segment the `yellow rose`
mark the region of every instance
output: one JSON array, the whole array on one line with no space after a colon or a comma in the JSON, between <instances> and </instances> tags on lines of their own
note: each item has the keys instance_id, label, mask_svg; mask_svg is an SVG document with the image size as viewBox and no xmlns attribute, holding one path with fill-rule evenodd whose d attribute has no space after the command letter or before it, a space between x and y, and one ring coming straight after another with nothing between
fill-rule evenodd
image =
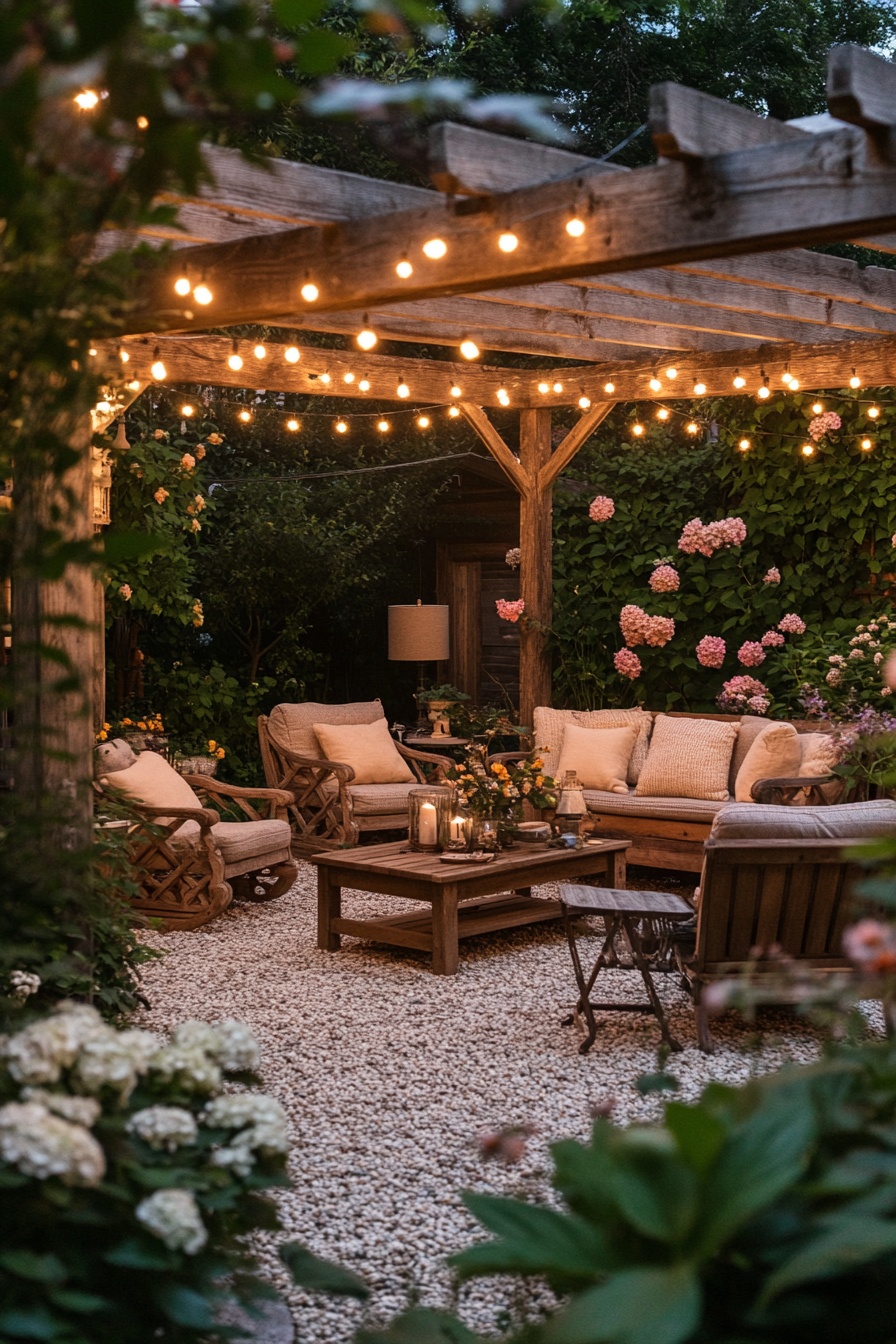
<instances>
[{"instance_id":1,"label":"yellow rose","mask_svg":"<svg viewBox=\"0 0 896 1344\"><path fill-rule=\"evenodd\" d=\"M214 751L217 746L216 740L208 740L208 747L209 751Z\"/></svg>"},{"instance_id":2,"label":"yellow rose","mask_svg":"<svg viewBox=\"0 0 896 1344\"><path fill-rule=\"evenodd\" d=\"M224 759L226 753L223 748L219 747L215 753L217 759Z\"/></svg>"},{"instance_id":3,"label":"yellow rose","mask_svg":"<svg viewBox=\"0 0 896 1344\"><path fill-rule=\"evenodd\" d=\"M105 729L96 734L96 740L100 742L107 740L108 734Z\"/></svg>"}]
</instances>

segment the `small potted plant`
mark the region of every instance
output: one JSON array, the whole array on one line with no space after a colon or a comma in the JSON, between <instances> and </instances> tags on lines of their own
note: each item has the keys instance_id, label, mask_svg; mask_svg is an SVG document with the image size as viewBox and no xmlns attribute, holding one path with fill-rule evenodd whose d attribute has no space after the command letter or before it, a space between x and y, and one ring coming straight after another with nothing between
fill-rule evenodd
<instances>
[{"instance_id":1,"label":"small potted plant","mask_svg":"<svg viewBox=\"0 0 896 1344\"><path fill-rule=\"evenodd\" d=\"M227 751L214 739L203 740L198 738L181 739L173 755L172 762L176 770L183 775L196 774L214 776L219 761L225 758Z\"/></svg>"},{"instance_id":2,"label":"small potted plant","mask_svg":"<svg viewBox=\"0 0 896 1344\"><path fill-rule=\"evenodd\" d=\"M434 736L450 736L451 726L448 710L453 706L469 700L469 696L451 684L444 684L419 691L417 698L420 705L426 705Z\"/></svg>"}]
</instances>

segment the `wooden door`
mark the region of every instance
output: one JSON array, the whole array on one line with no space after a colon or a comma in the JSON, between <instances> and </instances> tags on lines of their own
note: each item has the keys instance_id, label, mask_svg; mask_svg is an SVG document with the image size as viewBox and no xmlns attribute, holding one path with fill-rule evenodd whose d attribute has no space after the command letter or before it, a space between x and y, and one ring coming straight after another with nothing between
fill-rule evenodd
<instances>
[{"instance_id":1,"label":"wooden door","mask_svg":"<svg viewBox=\"0 0 896 1344\"><path fill-rule=\"evenodd\" d=\"M519 596L519 574L505 563L505 554L516 540L480 543L440 543L437 556L438 601L449 605L451 647L449 660L440 671L439 678L452 682L480 704L502 702L506 694L516 706L519 696L519 631L517 626L499 619L495 607L497 598L514 599Z\"/></svg>"}]
</instances>

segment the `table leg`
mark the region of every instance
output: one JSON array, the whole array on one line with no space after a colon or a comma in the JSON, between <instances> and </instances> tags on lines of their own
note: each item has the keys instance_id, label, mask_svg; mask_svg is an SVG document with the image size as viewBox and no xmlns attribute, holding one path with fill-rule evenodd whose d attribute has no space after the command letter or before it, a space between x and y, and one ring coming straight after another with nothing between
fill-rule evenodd
<instances>
[{"instance_id":1,"label":"table leg","mask_svg":"<svg viewBox=\"0 0 896 1344\"><path fill-rule=\"evenodd\" d=\"M341 943L340 935L332 930L332 921L341 916L341 887L331 880L330 871L324 866L319 866L318 871L318 947L323 950L333 951L339 950Z\"/></svg>"},{"instance_id":2,"label":"table leg","mask_svg":"<svg viewBox=\"0 0 896 1344\"><path fill-rule=\"evenodd\" d=\"M435 974L452 975L457 973L459 959L458 942L458 886L449 883L433 894L432 901L432 969Z\"/></svg>"},{"instance_id":3,"label":"table leg","mask_svg":"<svg viewBox=\"0 0 896 1344\"><path fill-rule=\"evenodd\" d=\"M627 849L608 852L606 858L606 884L610 889L625 890L627 885L626 860Z\"/></svg>"},{"instance_id":4,"label":"table leg","mask_svg":"<svg viewBox=\"0 0 896 1344\"><path fill-rule=\"evenodd\" d=\"M632 951L634 960L643 980L653 1012L659 1022L662 1038L672 1051L680 1051L684 1048L671 1034L665 1012L653 983L649 961L644 955L637 920L629 916L623 915L622 922L627 934Z\"/></svg>"}]
</instances>

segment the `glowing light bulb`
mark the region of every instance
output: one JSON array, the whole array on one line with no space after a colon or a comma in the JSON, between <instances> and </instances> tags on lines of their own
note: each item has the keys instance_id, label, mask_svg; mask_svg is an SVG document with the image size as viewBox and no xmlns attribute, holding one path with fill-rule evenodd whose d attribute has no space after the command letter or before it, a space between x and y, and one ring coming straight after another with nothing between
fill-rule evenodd
<instances>
[{"instance_id":1,"label":"glowing light bulb","mask_svg":"<svg viewBox=\"0 0 896 1344\"><path fill-rule=\"evenodd\" d=\"M811 410L814 415L819 415L823 412L824 408L823 404L817 401L812 404Z\"/></svg>"},{"instance_id":2,"label":"glowing light bulb","mask_svg":"<svg viewBox=\"0 0 896 1344\"><path fill-rule=\"evenodd\" d=\"M429 240L423 245L422 250L425 255L429 258L435 260L443 258L447 252L447 244L440 238L436 237Z\"/></svg>"},{"instance_id":3,"label":"glowing light bulb","mask_svg":"<svg viewBox=\"0 0 896 1344\"><path fill-rule=\"evenodd\" d=\"M365 326L358 334L356 338L356 342L361 349L367 351L372 349L376 346L378 339L376 333L370 328Z\"/></svg>"},{"instance_id":4,"label":"glowing light bulb","mask_svg":"<svg viewBox=\"0 0 896 1344\"><path fill-rule=\"evenodd\" d=\"M815 451L815 445L811 443L805 443L801 449L802 454L807 457L811 457Z\"/></svg>"},{"instance_id":5,"label":"glowing light bulb","mask_svg":"<svg viewBox=\"0 0 896 1344\"><path fill-rule=\"evenodd\" d=\"M287 419L286 426L287 430L291 432L297 432L300 428L300 423L298 419L294 418Z\"/></svg>"},{"instance_id":6,"label":"glowing light bulb","mask_svg":"<svg viewBox=\"0 0 896 1344\"><path fill-rule=\"evenodd\" d=\"M604 389L605 393L610 394L615 393L615 384L610 381L604 384Z\"/></svg>"},{"instance_id":7,"label":"glowing light bulb","mask_svg":"<svg viewBox=\"0 0 896 1344\"><path fill-rule=\"evenodd\" d=\"M180 296L184 297L190 293L192 288L190 280L185 276L181 276L175 281L174 288L175 292Z\"/></svg>"},{"instance_id":8,"label":"glowing light bulb","mask_svg":"<svg viewBox=\"0 0 896 1344\"><path fill-rule=\"evenodd\" d=\"M450 388L450 396L457 398L461 397L462 391L460 387L455 385Z\"/></svg>"},{"instance_id":9,"label":"glowing light bulb","mask_svg":"<svg viewBox=\"0 0 896 1344\"><path fill-rule=\"evenodd\" d=\"M400 278L405 279L409 278L413 273L413 267L409 261L403 259L395 267L396 273Z\"/></svg>"},{"instance_id":10,"label":"glowing light bulb","mask_svg":"<svg viewBox=\"0 0 896 1344\"><path fill-rule=\"evenodd\" d=\"M96 411L100 413L108 413L111 409L111 404L107 399L102 399L96 403Z\"/></svg>"},{"instance_id":11,"label":"glowing light bulb","mask_svg":"<svg viewBox=\"0 0 896 1344\"><path fill-rule=\"evenodd\" d=\"M673 381L677 378L678 374L677 367L671 366L666 368L665 375L668 380Z\"/></svg>"},{"instance_id":12,"label":"glowing light bulb","mask_svg":"<svg viewBox=\"0 0 896 1344\"><path fill-rule=\"evenodd\" d=\"M851 389L857 389L861 387L861 379L856 373L855 369L852 370L852 375L849 380L849 385Z\"/></svg>"},{"instance_id":13,"label":"glowing light bulb","mask_svg":"<svg viewBox=\"0 0 896 1344\"><path fill-rule=\"evenodd\" d=\"M519 240L516 234L512 232L503 232L498 239L498 246L501 251L505 253L512 253L518 246Z\"/></svg>"},{"instance_id":14,"label":"glowing light bulb","mask_svg":"<svg viewBox=\"0 0 896 1344\"><path fill-rule=\"evenodd\" d=\"M213 294L210 288L204 283L201 283L193 289L193 297L196 302L203 306L208 306L213 300Z\"/></svg>"},{"instance_id":15,"label":"glowing light bulb","mask_svg":"<svg viewBox=\"0 0 896 1344\"><path fill-rule=\"evenodd\" d=\"M127 385L128 389L132 391L140 391L140 384L138 380L131 380Z\"/></svg>"},{"instance_id":16,"label":"glowing light bulb","mask_svg":"<svg viewBox=\"0 0 896 1344\"><path fill-rule=\"evenodd\" d=\"M86 89L74 96L74 101L81 110L88 111L95 109L98 105L100 100L99 94L94 89Z\"/></svg>"},{"instance_id":17,"label":"glowing light bulb","mask_svg":"<svg viewBox=\"0 0 896 1344\"><path fill-rule=\"evenodd\" d=\"M509 396L505 388L499 388L496 394L499 402L502 406L508 406L510 402Z\"/></svg>"},{"instance_id":18,"label":"glowing light bulb","mask_svg":"<svg viewBox=\"0 0 896 1344\"><path fill-rule=\"evenodd\" d=\"M407 384L402 380L398 385L396 391L398 397L405 400L410 394L410 390Z\"/></svg>"},{"instance_id":19,"label":"glowing light bulb","mask_svg":"<svg viewBox=\"0 0 896 1344\"><path fill-rule=\"evenodd\" d=\"M789 385L790 391L794 392L798 390L800 386L798 378L792 377Z\"/></svg>"},{"instance_id":20,"label":"glowing light bulb","mask_svg":"<svg viewBox=\"0 0 896 1344\"><path fill-rule=\"evenodd\" d=\"M872 406L868 408L867 413L868 418L873 419L877 419L880 414L880 408L876 406Z\"/></svg>"},{"instance_id":21,"label":"glowing light bulb","mask_svg":"<svg viewBox=\"0 0 896 1344\"><path fill-rule=\"evenodd\" d=\"M420 429L426 429L430 427L431 421L429 417L425 415L420 415L415 422Z\"/></svg>"},{"instance_id":22,"label":"glowing light bulb","mask_svg":"<svg viewBox=\"0 0 896 1344\"><path fill-rule=\"evenodd\" d=\"M97 349L91 345L88 350L88 355L91 357L96 357L97 353Z\"/></svg>"},{"instance_id":23,"label":"glowing light bulb","mask_svg":"<svg viewBox=\"0 0 896 1344\"><path fill-rule=\"evenodd\" d=\"M586 226L583 220L577 216L575 216L568 220L565 227L568 234L572 237L578 238L584 234Z\"/></svg>"},{"instance_id":24,"label":"glowing light bulb","mask_svg":"<svg viewBox=\"0 0 896 1344\"><path fill-rule=\"evenodd\" d=\"M377 423L377 428L381 433L385 433L389 431L390 427L390 423L384 419L380 419Z\"/></svg>"},{"instance_id":25,"label":"glowing light bulb","mask_svg":"<svg viewBox=\"0 0 896 1344\"><path fill-rule=\"evenodd\" d=\"M687 432L692 435L696 435L699 431L699 427L697 423L692 421L687 424L686 428Z\"/></svg>"},{"instance_id":26,"label":"glowing light bulb","mask_svg":"<svg viewBox=\"0 0 896 1344\"><path fill-rule=\"evenodd\" d=\"M650 391L659 392L662 388L662 384L659 378L654 375L649 382Z\"/></svg>"},{"instance_id":27,"label":"glowing light bulb","mask_svg":"<svg viewBox=\"0 0 896 1344\"><path fill-rule=\"evenodd\" d=\"M477 344L471 338L465 338L460 342L459 351L463 358L469 361L475 360L480 354L480 350Z\"/></svg>"},{"instance_id":28,"label":"glowing light bulb","mask_svg":"<svg viewBox=\"0 0 896 1344\"><path fill-rule=\"evenodd\" d=\"M660 408L656 414L656 418L661 421L665 421L669 419L670 412L665 408Z\"/></svg>"},{"instance_id":29,"label":"glowing light bulb","mask_svg":"<svg viewBox=\"0 0 896 1344\"><path fill-rule=\"evenodd\" d=\"M751 441L747 438L741 438L739 442L738 446L741 451L748 451L751 447Z\"/></svg>"},{"instance_id":30,"label":"glowing light bulb","mask_svg":"<svg viewBox=\"0 0 896 1344\"><path fill-rule=\"evenodd\" d=\"M355 374L352 372L347 372L343 377L343 381L347 384L353 384L355 381Z\"/></svg>"},{"instance_id":31,"label":"glowing light bulb","mask_svg":"<svg viewBox=\"0 0 896 1344\"><path fill-rule=\"evenodd\" d=\"M578 400L578 406L583 410L587 410L591 405L591 399L583 394Z\"/></svg>"},{"instance_id":32,"label":"glowing light bulb","mask_svg":"<svg viewBox=\"0 0 896 1344\"><path fill-rule=\"evenodd\" d=\"M448 413L449 417L453 418L457 418L461 415L459 408L455 406L450 406L448 409Z\"/></svg>"},{"instance_id":33,"label":"glowing light bulb","mask_svg":"<svg viewBox=\"0 0 896 1344\"><path fill-rule=\"evenodd\" d=\"M359 381L358 386L360 391L365 392L369 391L371 385L369 379L363 378Z\"/></svg>"},{"instance_id":34,"label":"glowing light bulb","mask_svg":"<svg viewBox=\"0 0 896 1344\"><path fill-rule=\"evenodd\" d=\"M331 377L328 373L324 373L319 376L319 381L325 385L328 385L331 381Z\"/></svg>"},{"instance_id":35,"label":"glowing light bulb","mask_svg":"<svg viewBox=\"0 0 896 1344\"><path fill-rule=\"evenodd\" d=\"M158 358L158 352L156 352L156 356L150 370L152 378L156 381L164 381L167 375L166 367L160 358Z\"/></svg>"},{"instance_id":36,"label":"glowing light bulb","mask_svg":"<svg viewBox=\"0 0 896 1344\"><path fill-rule=\"evenodd\" d=\"M555 394L561 394L564 389L564 385L560 381L553 383L552 389Z\"/></svg>"},{"instance_id":37,"label":"glowing light bulb","mask_svg":"<svg viewBox=\"0 0 896 1344\"><path fill-rule=\"evenodd\" d=\"M733 386L738 389L743 388L746 384L746 379L736 370L733 380Z\"/></svg>"},{"instance_id":38,"label":"glowing light bulb","mask_svg":"<svg viewBox=\"0 0 896 1344\"><path fill-rule=\"evenodd\" d=\"M284 358L287 363L292 364L299 362L300 358L300 351L294 346L288 346L284 352Z\"/></svg>"},{"instance_id":39,"label":"glowing light bulb","mask_svg":"<svg viewBox=\"0 0 896 1344\"><path fill-rule=\"evenodd\" d=\"M130 361L130 353L125 349L119 346L118 352L118 356L121 363L125 364Z\"/></svg>"},{"instance_id":40,"label":"glowing light bulb","mask_svg":"<svg viewBox=\"0 0 896 1344\"><path fill-rule=\"evenodd\" d=\"M702 382L699 381L694 384L693 390L695 395L700 396L704 395L707 390L706 385Z\"/></svg>"},{"instance_id":41,"label":"glowing light bulb","mask_svg":"<svg viewBox=\"0 0 896 1344\"><path fill-rule=\"evenodd\" d=\"M538 392L542 394L547 394L550 390L550 385L546 382L540 382L537 386Z\"/></svg>"},{"instance_id":42,"label":"glowing light bulb","mask_svg":"<svg viewBox=\"0 0 896 1344\"><path fill-rule=\"evenodd\" d=\"M867 437L866 437L861 440L860 445L861 449L865 451L870 451L873 447L873 440Z\"/></svg>"},{"instance_id":43,"label":"glowing light bulb","mask_svg":"<svg viewBox=\"0 0 896 1344\"><path fill-rule=\"evenodd\" d=\"M264 360L267 354L266 347L260 343L254 346L253 355L258 360Z\"/></svg>"},{"instance_id":44,"label":"glowing light bulb","mask_svg":"<svg viewBox=\"0 0 896 1344\"><path fill-rule=\"evenodd\" d=\"M335 429L337 433L343 434L347 433L349 427L346 421L342 419L335 421Z\"/></svg>"},{"instance_id":45,"label":"glowing light bulb","mask_svg":"<svg viewBox=\"0 0 896 1344\"><path fill-rule=\"evenodd\" d=\"M302 299L309 303L317 300L319 296L319 289L313 282L307 282L302 285L300 292Z\"/></svg>"},{"instance_id":46,"label":"glowing light bulb","mask_svg":"<svg viewBox=\"0 0 896 1344\"><path fill-rule=\"evenodd\" d=\"M136 125L139 130L146 130L149 126L149 119L143 115L139 115L136 120Z\"/></svg>"},{"instance_id":47,"label":"glowing light bulb","mask_svg":"<svg viewBox=\"0 0 896 1344\"><path fill-rule=\"evenodd\" d=\"M639 437L643 436L645 429L644 425L639 422L634 422L631 427L632 433L635 437Z\"/></svg>"},{"instance_id":48,"label":"glowing light bulb","mask_svg":"<svg viewBox=\"0 0 896 1344\"><path fill-rule=\"evenodd\" d=\"M189 418L195 414L195 407L191 404L188 403L181 406L180 411L182 417Z\"/></svg>"},{"instance_id":49,"label":"glowing light bulb","mask_svg":"<svg viewBox=\"0 0 896 1344\"><path fill-rule=\"evenodd\" d=\"M244 409L238 413L238 418L241 422L246 424L251 422L252 416L251 411Z\"/></svg>"},{"instance_id":50,"label":"glowing light bulb","mask_svg":"<svg viewBox=\"0 0 896 1344\"><path fill-rule=\"evenodd\" d=\"M227 363L229 368L234 371L239 371L243 366L243 361L241 356L236 351L228 357Z\"/></svg>"},{"instance_id":51,"label":"glowing light bulb","mask_svg":"<svg viewBox=\"0 0 896 1344\"><path fill-rule=\"evenodd\" d=\"M792 375L789 370L790 369L785 369L781 376L781 381L787 385L791 383L792 379Z\"/></svg>"},{"instance_id":52,"label":"glowing light bulb","mask_svg":"<svg viewBox=\"0 0 896 1344\"><path fill-rule=\"evenodd\" d=\"M765 378L762 384L757 391L757 397L762 400L767 400L771 395L767 377Z\"/></svg>"}]
</instances>

